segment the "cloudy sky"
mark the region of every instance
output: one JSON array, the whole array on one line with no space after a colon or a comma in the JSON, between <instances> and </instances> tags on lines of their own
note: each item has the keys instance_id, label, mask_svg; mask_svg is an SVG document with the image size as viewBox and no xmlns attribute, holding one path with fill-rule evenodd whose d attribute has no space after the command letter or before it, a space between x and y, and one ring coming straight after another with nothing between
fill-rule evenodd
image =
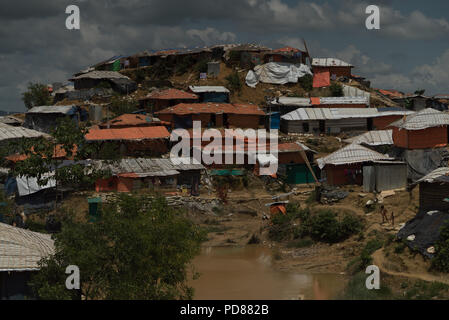
<instances>
[{"instance_id":1,"label":"cloudy sky","mask_svg":"<svg viewBox=\"0 0 449 320\"><path fill-rule=\"evenodd\" d=\"M21 95L29 81L42 83L65 82L76 71L117 54L131 54L147 49L191 47L227 43L260 43L274 48L287 45L302 46L302 38L306 39L311 54L315 57L337 57L355 65L354 73L369 78L375 88L391 88L407 91L426 89L426 94L449 93L449 1L388 0L367 2L353 0L321 1L265 0L62 0L20 0L8 1L2 0L0 14L0 110L13 111L24 111ZM380 30L369 30L365 29L366 6L373 3L380 7ZM72 4L78 5L81 13L81 30L66 30L66 7Z\"/></svg>"}]
</instances>

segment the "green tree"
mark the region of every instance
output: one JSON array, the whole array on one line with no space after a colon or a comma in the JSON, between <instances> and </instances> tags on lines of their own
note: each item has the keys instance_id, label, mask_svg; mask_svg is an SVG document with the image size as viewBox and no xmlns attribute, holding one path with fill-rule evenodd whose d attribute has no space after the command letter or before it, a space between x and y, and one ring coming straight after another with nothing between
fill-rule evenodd
<instances>
[{"instance_id":1,"label":"green tree","mask_svg":"<svg viewBox=\"0 0 449 320\"><path fill-rule=\"evenodd\" d=\"M27 109L30 109L36 106L43 106L52 104L52 98L48 90L48 86L43 84L37 83L32 83L31 81L28 85L27 91L22 94L22 99Z\"/></svg>"},{"instance_id":2,"label":"green tree","mask_svg":"<svg viewBox=\"0 0 449 320\"><path fill-rule=\"evenodd\" d=\"M153 199L144 196L121 194L118 199L102 208L98 222L92 223L81 223L69 218L63 222L61 233L55 235L55 254L40 261L41 269L29 284L40 299L79 299L80 295L86 299L192 299L194 291L187 283L189 278L198 275L190 269L192 260L200 251L201 242L205 240L205 234L203 230L185 217L182 213L168 206L164 197ZM80 292L65 289L65 268L69 265L79 266L81 282Z\"/></svg>"},{"instance_id":3,"label":"green tree","mask_svg":"<svg viewBox=\"0 0 449 320\"><path fill-rule=\"evenodd\" d=\"M414 92L416 95L423 95L425 93L425 89L419 89Z\"/></svg>"},{"instance_id":4,"label":"green tree","mask_svg":"<svg viewBox=\"0 0 449 320\"><path fill-rule=\"evenodd\" d=\"M88 129L79 126L69 118L62 118L51 134L51 139L43 138L36 140L23 139L13 146L14 150L25 156L24 160L18 162L15 166L13 172L14 176L25 176L36 178L39 185L46 185L50 179L55 179L56 183L56 189L60 186L73 187L77 188L91 186L98 178L108 176L108 172L100 170L91 165L81 162L81 160L87 159L98 151L95 144L87 144L84 137ZM54 156L61 151L65 152L65 158L74 160L68 165L63 165L63 159ZM48 172L54 172L54 176L50 176Z\"/></svg>"}]
</instances>

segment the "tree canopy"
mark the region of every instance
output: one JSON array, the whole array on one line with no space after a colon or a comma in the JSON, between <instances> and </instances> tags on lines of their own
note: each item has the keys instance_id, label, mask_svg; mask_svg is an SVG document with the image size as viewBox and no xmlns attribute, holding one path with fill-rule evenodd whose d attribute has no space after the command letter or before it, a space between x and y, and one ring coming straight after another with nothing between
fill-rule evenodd
<instances>
[{"instance_id":1,"label":"tree canopy","mask_svg":"<svg viewBox=\"0 0 449 320\"><path fill-rule=\"evenodd\" d=\"M48 89L47 85L42 84L38 83L34 83L30 82L28 85L27 91L22 94L22 100L28 110L36 106L43 106L52 104L52 98Z\"/></svg>"},{"instance_id":2,"label":"tree canopy","mask_svg":"<svg viewBox=\"0 0 449 320\"><path fill-rule=\"evenodd\" d=\"M206 239L203 230L185 217L182 213L169 207L164 198L122 194L113 202L103 206L97 222L89 223L74 221L69 214L62 224L62 231L55 235L55 254L40 261L41 269L29 283L40 299L79 299L80 295L85 299L192 299L194 290L188 284L188 279L195 276L196 272L190 272L191 260L199 253L201 242ZM81 282L80 291L66 289L65 284L66 277L65 270L68 265L79 266Z\"/></svg>"},{"instance_id":3,"label":"tree canopy","mask_svg":"<svg viewBox=\"0 0 449 320\"><path fill-rule=\"evenodd\" d=\"M43 185L47 184L48 180L54 178L57 185L76 187L90 186L97 178L108 176L108 172L104 172L80 161L87 159L93 154L97 152L95 144L87 144L84 137L88 129L79 126L69 118L62 118L51 134L51 138L41 138L37 141L28 139L22 139L19 143L15 143L13 147L19 154L24 156L23 160L17 162L14 168L13 173L17 176L26 176L36 178L39 184ZM71 163L64 165L64 159L72 159ZM54 172L54 177L47 174L50 172Z\"/></svg>"}]
</instances>

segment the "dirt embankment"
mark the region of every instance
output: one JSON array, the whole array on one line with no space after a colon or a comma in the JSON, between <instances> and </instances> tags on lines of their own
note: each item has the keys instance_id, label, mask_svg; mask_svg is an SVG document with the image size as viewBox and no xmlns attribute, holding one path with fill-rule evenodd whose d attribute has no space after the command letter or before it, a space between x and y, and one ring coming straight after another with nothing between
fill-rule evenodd
<instances>
[{"instance_id":1,"label":"dirt embankment","mask_svg":"<svg viewBox=\"0 0 449 320\"><path fill-rule=\"evenodd\" d=\"M365 222L365 229L362 235L355 235L340 243L330 244L316 242L309 246L302 248L290 248L287 242L280 242L271 241L268 236L269 221L262 218L264 213L268 214L268 208L264 205L272 201L270 193L262 189L255 191L240 190L230 193L229 204L224 206L213 216L201 214L195 217L196 221L201 224L209 230L209 240L203 245L208 246L243 246L255 240L262 245L272 248L276 251L278 258L275 264L278 268L291 271L302 271L320 273L345 273L348 263L360 254L367 241L375 237L385 237L396 234L400 224L406 222L415 215L417 204L417 191L415 190L411 193L400 191L389 197L384 199L383 203L389 212L394 212L395 218L395 227L388 223L382 224L382 220L379 210L379 205L370 211L365 209L365 204L370 200L375 200L375 194L363 194L360 187L350 187L346 188L350 193L348 197L333 205L307 204L307 200L315 186L300 186L297 195L290 196L290 202L298 202L302 208L309 206L313 210L329 209L338 213L351 213L363 218Z\"/></svg>"}]
</instances>

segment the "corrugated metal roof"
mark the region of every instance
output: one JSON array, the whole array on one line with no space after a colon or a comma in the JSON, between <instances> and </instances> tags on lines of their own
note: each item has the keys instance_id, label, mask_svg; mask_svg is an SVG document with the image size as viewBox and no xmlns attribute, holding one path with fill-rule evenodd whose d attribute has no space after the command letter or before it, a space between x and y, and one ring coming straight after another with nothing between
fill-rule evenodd
<instances>
[{"instance_id":1,"label":"corrugated metal roof","mask_svg":"<svg viewBox=\"0 0 449 320\"><path fill-rule=\"evenodd\" d=\"M338 67L353 67L352 65L339 59L333 58L313 58L312 62L312 66L329 67L335 66Z\"/></svg>"},{"instance_id":2,"label":"corrugated metal roof","mask_svg":"<svg viewBox=\"0 0 449 320\"><path fill-rule=\"evenodd\" d=\"M22 124L23 122L24 121L13 116L0 116L0 123L9 124L7 125Z\"/></svg>"},{"instance_id":3,"label":"corrugated metal roof","mask_svg":"<svg viewBox=\"0 0 449 320\"><path fill-rule=\"evenodd\" d=\"M449 94L436 94L438 95L434 95L433 98L436 99L449 99Z\"/></svg>"},{"instance_id":4,"label":"corrugated metal roof","mask_svg":"<svg viewBox=\"0 0 449 320\"><path fill-rule=\"evenodd\" d=\"M53 113L68 114L75 111L76 107L75 105L68 105L64 106L38 106L34 107L27 111L27 113Z\"/></svg>"},{"instance_id":5,"label":"corrugated metal roof","mask_svg":"<svg viewBox=\"0 0 449 320\"><path fill-rule=\"evenodd\" d=\"M70 81L87 78L90 79L130 79L130 78L118 72L114 71L100 71L94 70L96 71L87 72L69 79Z\"/></svg>"},{"instance_id":6,"label":"corrugated metal roof","mask_svg":"<svg viewBox=\"0 0 449 320\"><path fill-rule=\"evenodd\" d=\"M392 130L377 130L373 131L369 131L361 135L351 138L344 140L345 142L349 143L364 144L372 146L383 145L390 145L394 144L392 136Z\"/></svg>"},{"instance_id":7,"label":"corrugated metal roof","mask_svg":"<svg viewBox=\"0 0 449 320\"><path fill-rule=\"evenodd\" d=\"M275 98L271 103L277 105L296 106L301 107L306 107L311 106L310 98L296 97L279 97L278 102Z\"/></svg>"},{"instance_id":8,"label":"corrugated metal roof","mask_svg":"<svg viewBox=\"0 0 449 320\"><path fill-rule=\"evenodd\" d=\"M18 127L12 126L6 124L0 123L0 140L14 139L19 138L31 138L46 137L50 137L48 134L34 130L22 127Z\"/></svg>"},{"instance_id":9,"label":"corrugated metal roof","mask_svg":"<svg viewBox=\"0 0 449 320\"><path fill-rule=\"evenodd\" d=\"M449 167L440 167L442 168L438 168L415 182L414 184L417 184L423 182L427 182L432 183L436 181L440 181L449 182Z\"/></svg>"},{"instance_id":10,"label":"corrugated metal roof","mask_svg":"<svg viewBox=\"0 0 449 320\"><path fill-rule=\"evenodd\" d=\"M392 111L380 111L375 108L299 108L295 110L280 117L285 120L305 121L312 120L333 120L349 118L368 118L385 116L392 115L396 115L413 114L413 111L400 111L396 110Z\"/></svg>"},{"instance_id":11,"label":"corrugated metal roof","mask_svg":"<svg viewBox=\"0 0 449 320\"><path fill-rule=\"evenodd\" d=\"M320 104L363 104L368 105L369 103L369 98L364 96L346 96L342 97L323 97L319 98L320 102Z\"/></svg>"},{"instance_id":12,"label":"corrugated metal roof","mask_svg":"<svg viewBox=\"0 0 449 320\"><path fill-rule=\"evenodd\" d=\"M319 167L322 168L327 164L338 165L357 163L380 160L394 160L386 155L377 152L358 144L351 144L338 150L331 154L317 160Z\"/></svg>"},{"instance_id":13,"label":"corrugated metal roof","mask_svg":"<svg viewBox=\"0 0 449 320\"><path fill-rule=\"evenodd\" d=\"M149 127L137 127L123 128L101 129L90 129L88 133L85 136L86 140L90 141L107 140L139 140L154 139L167 138L171 136L167 129L163 126L151 126Z\"/></svg>"},{"instance_id":14,"label":"corrugated metal roof","mask_svg":"<svg viewBox=\"0 0 449 320\"><path fill-rule=\"evenodd\" d=\"M54 241L52 240L50 235L39 233L15 227L0 222L0 271L28 271L41 269L39 268L38 263L42 258L54 253Z\"/></svg>"},{"instance_id":15,"label":"corrugated metal roof","mask_svg":"<svg viewBox=\"0 0 449 320\"><path fill-rule=\"evenodd\" d=\"M420 130L432 127L435 127L449 125L449 114L431 108L427 108L408 116L393 123L390 125L399 128L409 130Z\"/></svg>"},{"instance_id":16,"label":"corrugated metal roof","mask_svg":"<svg viewBox=\"0 0 449 320\"><path fill-rule=\"evenodd\" d=\"M153 158L154 159L146 158L138 158L134 159L121 159L120 161L111 163L106 161L97 161L95 165L103 169L109 169L114 174L124 176L123 174L129 173L133 173L141 177L146 176L160 176L175 175L179 173L179 171L194 170L202 170L206 168L193 158L175 158L171 159Z\"/></svg>"},{"instance_id":17,"label":"corrugated metal roof","mask_svg":"<svg viewBox=\"0 0 449 320\"><path fill-rule=\"evenodd\" d=\"M189 86L189 88L192 92L197 93L215 92L220 93L230 93L230 91L226 88L222 86Z\"/></svg>"}]
</instances>

